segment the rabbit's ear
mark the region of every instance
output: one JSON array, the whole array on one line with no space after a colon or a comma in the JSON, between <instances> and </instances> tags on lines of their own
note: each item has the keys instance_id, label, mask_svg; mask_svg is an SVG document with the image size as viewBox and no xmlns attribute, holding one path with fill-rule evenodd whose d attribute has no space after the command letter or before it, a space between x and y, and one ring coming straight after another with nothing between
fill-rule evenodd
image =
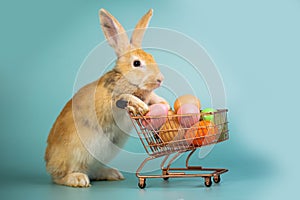
<instances>
[{"instance_id":1,"label":"rabbit's ear","mask_svg":"<svg viewBox=\"0 0 300 200\"><path fill-rule=\"evenodd\" d=\"M143 37L145 32L153 13L153 9L150 9L140 20L137 24L134 31L133 31L131 39L131 45L136 48L141 48Z\"/></svg>"},{"instance_id":2,"label":"rabbit's ear","mask_svg":"<svg viewBox=\"0 0 300 200\"><path fill-rule=\"evenodd\" d=\"M128 37L124 29L120 23L107 11L104 9L100 9L99 12L100 21L102 29L106 38L107 39L109 44L113 47L118 57L125 53L129 49L130 45Z\"/></svg>"}]
</instances>

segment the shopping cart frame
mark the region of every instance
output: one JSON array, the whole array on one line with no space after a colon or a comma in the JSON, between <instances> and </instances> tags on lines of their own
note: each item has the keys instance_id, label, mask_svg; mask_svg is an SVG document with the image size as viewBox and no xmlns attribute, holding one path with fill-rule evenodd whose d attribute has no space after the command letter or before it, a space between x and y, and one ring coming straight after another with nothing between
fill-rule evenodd
<instances>
[{"instance_id":1,"label":"shopping cart frame","mask_svg":"<svg viewBox=\"0 0 300 200\"><path fill-rule=\"evenodd\" d=\"M215 183L219 183L221 179L220 175L228 171L228 169L222 168L205 168L201 166L193 166L189 165L189 161L191 156L193 155L196 150L197 149L193 149L193 150L184 151L180 151L176 153L172 156L169 154L165 155L163 160L160 165L162 174L153 175L143 175L142 176L141 171L148 161L158 158L159 157L151 156L147 157L140 165L136 171L136 175L139 179L138 186L142 189L146 187L146 179L149 178L161 178L165 180L167 180L170 178L183 178L200 177L204 178L204 183L206 187L210 187L212 184L212 178ZM178 167L171 167L171 165L176 159L177 158L186 153L186 152L190 152L189 153L186 159L186 163L185 167L180 168ZM188 171L195 171L198 173L185 173ZM169 159L169 161L167 165L165 165L168 159Z\"/></svg>"},{"instance_id":2,"label":"shopping cart frame","mask_svg":"<svg viewBox=\"0 0 300 200\"><path fill-rule=\"evenodd\" d=\"M145 150L149 156L142 162L136 171L136 175L138 179L138 186L142 189L146 187L146 179L151 178L160 178L167 180L170 178L185 178L200 177L204 178L204 183L206 187L210 187L212 184L212 178L214 183L219 183L221 180L221 174L228 172L228 169L222 168L207 168L200 166L193 166L189 164L190 159L197 149L208 145L212 145L229 139L229 135L227 115L228 109L219 109L214 112L205 113L201 113L200 119L202 119L204 115L213 115L214 127L217 127L217 131L214 135L196 138L201 139L202 143L201 144L187 143L187 138L182 138L172 141L164 142L159 135L161 131L154 129L148 119L154 119L167 118L167 122L179 117L191 117L198 114L192 114L165 116L153 116L133 115L132 113L128 112L136 132ZM160 157L164 157L160 165L161 174L141 174L142 170L146 164L150 161ZM189 153L185 161L185 167L171 167L171 166L175 160L185 153ZM184 132L188 131L191 128L187 128ZM173 131L177 129L173 129L168 131ZM145 121L148 126L146 128ZM210 127L205 127L209 129Z\"/></svg>"}]
</instances>

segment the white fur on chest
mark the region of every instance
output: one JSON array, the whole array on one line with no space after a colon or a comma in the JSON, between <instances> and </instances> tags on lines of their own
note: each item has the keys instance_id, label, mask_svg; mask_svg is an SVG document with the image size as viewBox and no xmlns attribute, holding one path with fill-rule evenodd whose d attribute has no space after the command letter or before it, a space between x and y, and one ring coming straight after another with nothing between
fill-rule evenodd
<instances>
[{"instance_id":1,"label":"white fur on chest","mask_svg":"<svg viewBox=\"0 0 300 200\"><path fill-rule=\"evenodd\" d=\"M81 140L84 146L91 156L98 161L106 165L111 159L113 159L120 150L125 143L128 138L129 133L132 129L132 124L130 119L125 110L117 109L113 109L113 116L114 120L104 127L102 127L98 124L98 120L90 116L88 124L83 121L78 129L78 133ZM89 162L91 164L95 161L91 160Z\"/></svg>"}]
</instances>

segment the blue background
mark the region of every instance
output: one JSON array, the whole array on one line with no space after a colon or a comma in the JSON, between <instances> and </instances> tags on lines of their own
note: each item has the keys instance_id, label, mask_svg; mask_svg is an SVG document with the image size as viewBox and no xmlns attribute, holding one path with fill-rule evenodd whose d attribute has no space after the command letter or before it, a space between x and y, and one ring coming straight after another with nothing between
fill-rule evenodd
<instances>
[{"instance_id":1,"label":"blue background","mask_svg":"<svg viewBox=\"0 0 300 200\"><path fill-rule=\"evenodd\" d=\"M298 171L299 162L298 147L299 92L300 42L300 0L254 0L250 1L230 0L226 1L182 0L147 1L137 0L125 1L119 0L103 1L89 0L39 1L35 0L21 1L1 1L0 8L1 35L0 40L0 70L0 119L1 123L0 148L0 190L2 198L11 199L77 199L87 198L136 199L140 198L151 199L193 199L197 198L216 199L282 199L296 195L299 176ZM224 174L222 184L204 188L202 180L192 179L176 179L166 183L160 180L149 180L147 190L140 190L136 188L137 181L134 174L126 173L126 180L119 182L97 182L89 189L77 189L53 185L45 170L43 158L48 133L56 117L66 102L71 98L76 74L81 64L90 51L104 39L98 20L98 9L104 7L119 19L126 29L132 29L137 21L149 8L153 8L155 12L150 26L169 28L185 33L201 44L213 59L223 78L228 102L231 137L229 141L216 146L209 156L202 160L205 165L227 167L231 172ZM195 158L194 163L200 161Z\"/></svg>"}]
</instances>

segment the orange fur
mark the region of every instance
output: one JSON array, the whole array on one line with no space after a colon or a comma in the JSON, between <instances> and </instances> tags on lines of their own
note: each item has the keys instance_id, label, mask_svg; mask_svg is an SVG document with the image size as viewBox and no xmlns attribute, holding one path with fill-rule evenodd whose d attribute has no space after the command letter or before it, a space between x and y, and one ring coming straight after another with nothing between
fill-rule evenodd
<instances>
[{"instance_id":1,"label":"orange fur","mask_svg":"<svg viewBox=\"0 0 300 200\"><path fill-rule=\"evenodd\" d=\"M45 154L46 168L55 183L75 187L90 187L90 180L120 180L124 178L122 174L116 169L104 167L115 156L118 151L118 147L122 147L126 141L128 135L121 129L130 125L125 110L116 107L117 100L124 100L128 102L127 109L136 112L140 112L144 113L148 111L148 103L166 102L152 91L161 85L163 78L153 57L137 47L141 42L143 35L140 28L146 28L152 15L152 10L147 13L137 25L138 30L132 39L135 43L135 48L131 45L120 24L114 17L102 8L100 11L100 18L102 27L110 45L115 49L118 59L113 70L109 71L97 80L81 88L65 106L56 120L49 134L47 142L48 143ZM132 63L136 59L140 60L143 66L138 67L134 67Z\"/></svg>"}]
</instances>

